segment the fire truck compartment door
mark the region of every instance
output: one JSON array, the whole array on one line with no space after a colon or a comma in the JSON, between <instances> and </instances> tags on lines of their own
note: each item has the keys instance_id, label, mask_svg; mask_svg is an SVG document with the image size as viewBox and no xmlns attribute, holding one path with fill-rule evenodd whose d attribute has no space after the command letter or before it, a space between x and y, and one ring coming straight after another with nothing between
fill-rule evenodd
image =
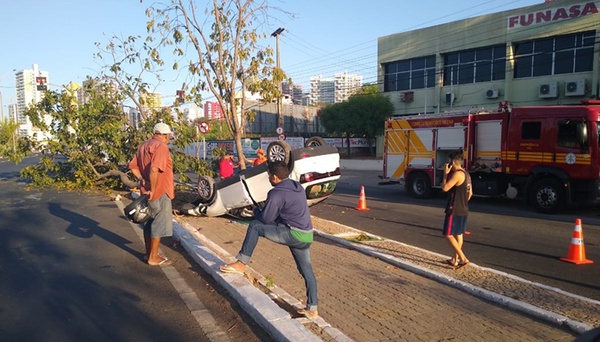
<instances>
[{"instance_id":1,"label":"fire truck compartment door","mask_svg":"<svg viewBox=\"0 0 600 342\"><path fill-rule=\"evenodd\" d=\"M444 128L439 128L437 136L437 149L449 149L462 150L465 146L465 127L446 127Z\"/></svg>"},{"instance_id":2,"label":"fire truck compartment door","mask_svg":"<svg viewBox=\"0 0 600 342\"><path fill-rule=\"evenodd\" d=\"M407 167L418 168L422 168L431 167L432 163L432 159L433 133L431 129L424 129L412 130L399 130L386 132L388 141L386 160L386 175L392 179L404 179L404 173Z\"/></svg>"},{"instance_id":3,"label":"fire truck compartment door","mask_svg":"<svg viewBox=\"0 0 600 342\"><path fill-rule=\"evenodd\" d=\"M495 120L476 123L475 132L475 142L474 146L475 156L474 161L480 164L484 164L490 166L494 163L500 161L501 157L502 120Z\"/></svg>"}]
</instances>

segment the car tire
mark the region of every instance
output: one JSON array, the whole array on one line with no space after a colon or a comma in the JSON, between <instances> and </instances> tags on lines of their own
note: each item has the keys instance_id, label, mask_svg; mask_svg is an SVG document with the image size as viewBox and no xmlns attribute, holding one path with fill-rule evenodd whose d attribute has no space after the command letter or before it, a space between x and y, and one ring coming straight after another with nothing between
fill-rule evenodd
<instances>
[{"instance_id":1,"label":"car tire","mask_svg":"<svg viewBox=\"0 0 600 342\"><path fill-rule=\"evenodd\" d=\"M305 145L305 147L310 147L323 146L327 145L325 141L322 137L318 136L314 136L306 140Z\"/></svg>"},{"instance_id":2,"label":"car tire","mask_svg":"<svg viewBox=\"0 0 600 342\"><path fill-rule=\"evenodd\" d=\"M216 190L214 178L207 176L200 176L197 185L197 191L200 198L202 204L210 203L214 200Z\"/></svg>"},{"instance_id":3,"label":"car tire","mask_svg":"<svg viewBox=\"0 0 600 342\"><path fill-rule=\"evenodd\" d=\"M291 149L288 143L284 141L273 141L268 145L267 150L267 158L268 162L279 162L283 161L287 165L289 165L290 159L290 153Z\"/></svg>"}]
</instances>

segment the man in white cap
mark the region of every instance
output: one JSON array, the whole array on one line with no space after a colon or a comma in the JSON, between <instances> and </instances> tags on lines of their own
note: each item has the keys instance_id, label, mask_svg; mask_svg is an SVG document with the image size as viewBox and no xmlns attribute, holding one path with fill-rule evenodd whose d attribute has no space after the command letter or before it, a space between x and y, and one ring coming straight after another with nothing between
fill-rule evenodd
<instances>
[{"instance_id":1,"label":"man in white cap","mask_svg":"<svg viewBox=\"0 0 600 342\"><path fill-rule=\"evenodd\" d=\"M172 161L167 143L172 133L169 126L164 123L159 123L154 126L154 136L139 147L136 154L129 164L131 171L140 181L140 189L142 194L148 195L149 199L148 203L153 217L144 224L144 238L146 250L144 259L150 266L167 266L172 264L172 260L158 254L161 237L172 236L172 205L171 201L174 197L174 182Z\"/></svg>"}]
</instances>

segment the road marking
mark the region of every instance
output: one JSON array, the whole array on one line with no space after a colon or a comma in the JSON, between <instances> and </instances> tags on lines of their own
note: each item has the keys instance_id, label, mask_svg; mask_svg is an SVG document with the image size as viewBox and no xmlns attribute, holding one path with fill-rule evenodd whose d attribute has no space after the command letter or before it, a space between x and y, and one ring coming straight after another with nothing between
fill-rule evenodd
<instances>
[{"instance_id":1,"label":"road marking","mask_svg":"<svg viewBox=\"0 0 600 342\"><path fill-rule=\"evenodd\" d=\"M173 265L160 267L175 289L196 320L201 329L210 341L219 342L231 342L230 338L227 336L227 332L219 327L219 325L210 312L201 301L196 294ZM129 222L131 227L138 236L143 243L144 241L143 230L136 224ZM120 201L115 201L115 203L122 213L125 205ZM159 251L162 255L162 251L159 248Z\"/></svg>"}]
</instances>

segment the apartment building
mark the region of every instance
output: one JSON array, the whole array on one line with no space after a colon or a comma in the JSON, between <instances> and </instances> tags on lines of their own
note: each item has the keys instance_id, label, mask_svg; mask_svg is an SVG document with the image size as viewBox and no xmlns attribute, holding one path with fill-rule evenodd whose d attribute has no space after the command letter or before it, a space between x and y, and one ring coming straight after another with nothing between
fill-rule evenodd
<instances>
[{"instance_id":1,"label":"apartment building","mask_svg":"<svg viewBox=\"0 0 600 342\"><path fill-rule=\"evenodd\" d=\"M342 73L336 73L334 79L335 88L334 97L334 102L339 103L345 101L353 94L362 87L362 76L349 74L346 72Z\"/></svg>"},{"instance_id":2,"label":"apartment building","mask_svg":"<svg viewBox=\"0 0 600 342\"><path fill-rule=\"evenodd\" d=\"M315 105L321 103L339 103L344 101L362 86L362 76L345 73L336 73L334 78L324 78L320 76L310 78L310 105Z\"/></svg>"},{"instance_id":3,"label":"apartment building","mask_svg":"<svg viewBox=\"0 0 600 342\"><path fill-rule=\"evenodd\" d=\"M19 124L18 133L21 136L26 136L35 141L46 141L51 138L48 133L42 133L40 129L32 124L28 117L24 113L27 107L33 103L37 103L42 99L44 92L48 90L49 80L49 73L38 69L38 64L33 64L31 69L25 69L15 72L16 101L16 120ZM45 120L49 123L50 119L48 116Z\"/></svg>"},{"instance_id":4,"label":"apartment building","mask_svg":"<svg viewBox=\"0 0 600 342\"><path fill-rule=\"evenodd\" d=\"M223 119L224 117L224 113L222 108L218 101L206 101L204 104L204 117L208 119Z\"/></svg>"}]
</instances>

